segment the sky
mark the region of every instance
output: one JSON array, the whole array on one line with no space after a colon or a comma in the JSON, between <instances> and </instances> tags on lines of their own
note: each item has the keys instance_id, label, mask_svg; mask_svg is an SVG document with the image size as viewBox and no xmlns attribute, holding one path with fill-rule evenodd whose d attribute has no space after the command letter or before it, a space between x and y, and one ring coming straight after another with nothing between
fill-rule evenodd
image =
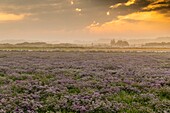
<instances>
[{"instance_id":1,"label":"sky","mask_svg":"<svg viewBox=\"0 0 170 113\"><path fill-rule=\"evenodd\" d=\"M84 42L96 40L113 39L126 39L124 40L133 39L150 39L160 37L170 37L170 0L0 0L0 40L30 40L58 42Z\"/></svg>"}]
</instances>

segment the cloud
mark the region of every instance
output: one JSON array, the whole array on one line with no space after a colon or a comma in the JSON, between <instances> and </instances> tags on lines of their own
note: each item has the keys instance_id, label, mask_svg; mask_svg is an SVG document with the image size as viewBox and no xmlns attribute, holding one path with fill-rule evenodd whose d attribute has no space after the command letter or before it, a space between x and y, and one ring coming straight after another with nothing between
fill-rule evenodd
<instances>
[{"instance_id":1,"label":"cloud","mask_svg":"<svg viewBox=\"0 0 170 113\"><path fill-rule=\"evenodd\" d=\"M151 11L149 12L137 12L123 16L118 16L118 19L121 20L129 20L144 21L159 22L170 22L169 18L170 20L170 18L165 16L165 14L161 14L155 11Z\"/></svg>"},{"instance_id":2,"label":"cloud","mask_svg":"<svg viewBox=\"0 0 170 113\"><path fill-rule=\"evenodd\" d=\"M90 25L95 21L96 23L100 23L100 25L104 24L113 20L121 16L126 16L130 14L133 14L137 12L142 12L151 11L148 9L152 9L154 8L145 8L148 7L157 7L153 9L160 12L160 13L166 14L165 13L168 15L167 10L165 7L165 3L167 6L169 2L169 0L119 0L42 0L44 1L38 0L27 0L29 1L21 0L0 0L0 12L5 12L5 14L11 14L16 17L14 18L17 20L22 20L28 15L22 15L25 14L32 14L25 20L18 26L16 22L15 26L18 27L25 28L44 29L48 28L53 30L56 29L60 30L62 29L69 30L73 30L82 29ZM166 10L162 10L163 6ZM8 21L12 20L8 17ZM6 24L5 26L11 26ZM158 4L159 4L159 8L158 8ZM92 26L95 26L95 22L94 25ZM156 5L154 6L151 5Z\"/></svg>"},{"instance_id":3,"label":"cloud","mask_svg":"<svg viewBox=\"0 0 170 113\"><path fill-rule=\"evenodd\" d=\"M23 20L25 17L26 16L29 14L18 14L20 15L12 14L4 13L0 13L0 22L12 21L16 21Z\"/></svg>"},{"instance_id":4,"label":"cloud","mask_svg":"<svg viewBox=\"0 0 170 113\"><path fill-rule=\"evenodd\" d=\"M70 2L71 5L74 5L74 1L72 0Z\"/></svg>"},{"instance_id":5,"label":"cloud","mask_svg":"<svg viewBox=\"0 0 170 113\"><path fill-rule=\"evenodd\" d=\"M31 0L27 1L19 0L4 0L4 2L0 1L0 11L2 12L6 12L12 14L22 14L29 13L33 14L29 17L30 20L34 20L36 18L43 22L38 26L42 26L43 23L45 25L43 26L48 26L52 28L54 24L59 25L54 28L63 29L69 29L73 30L76 29L80 29L90 24L94 21L95 21L102 24L103 23L110 21L115 18L119 15L124 15L135 12L136 11L141 9L142 8L135 4L138 0L86 0L42 0L44 1L36 0ZM108 7L115 5L117 4L118 10L116 9L117 10ZM35 23L31 24L35 26ZM121 7L119 5L123 4ZM31 22L29 22L30 26Z\"/></svg>"},{"instance_id":6,"label":"cloud","mask_svg":"<svg viewBox=\"0 0 170 113\"><path fill-rule=\"evenodd\" d=\"M79 8L76 8L75 11L80 12L83 10Z\"/></svg>"},{"instance_id":7,"label":"cloud","mask_svg":"<svg viewBox=\"0 0 170 113\"><path fill-rule=\"evenodd\" d=\"M85 28L91 29L93 27L99 26L101 24L95 21L92 21L94 22Z\"/></svg>"},{"instance_id":8,"label":"cloud","mask_svg":"<svg viewBox=\"0 0 170 113\"><path fill-rule=\"evenodd\" d=\"M128 6L132 5L136 3L136 0L129 0L125 3L118 3L114 5L110 6L110 8L114 8L112 9L117 8L120 6Z\"/></svg>"},{"instance_id":9,"label":"cloud","mask_svg":"<svg viewBox=\"0 0 170 113\"><path fill-rule=\"evenodd\" d=\"M125 2L125 6L129 6L135 3L137 1L135 0L129 0L126 4Z\"/></svg>"},{"instance_id":10,"label":"cloud","mask_svg":"<svg viewBox=\"0 0 170 113\"><path fill-rule=\"evenodd\" d=\"M110 6L110 8L114 8L112 9L117 8L118 8L118 7L123 5L123 3L120 3Z\"/></svg>"},{"instance_id":11,"label":"cloud","mask_svg":"<svg viewBox=\"0 0 170 113\"><path fill-rule=\"evenodd\" d=\"M153 1L147 6L142 9L144 10L152 10L159 9L166 8L170 7L170 0L155 0Z\"/></svg>"},{"instance_id":12,"label":"cloud","mask_svg":"<svg viewBox=\"0 0 170 113\"><path fill-rule=\"evenodd\" d=\"M100 35L106 35L106 34L110 36L124 36L129 37L152 36L163 35L168 34L169 30L170 22L170 17L168 17L164 14L162 14L156 11L152 11L150 12L137 12L130 14L122 16L118 16L116 20L113 20L109 22L107 22L99 26L93 26L91 25L86 28L93 34Z\"/></svg>"}]
</instances>

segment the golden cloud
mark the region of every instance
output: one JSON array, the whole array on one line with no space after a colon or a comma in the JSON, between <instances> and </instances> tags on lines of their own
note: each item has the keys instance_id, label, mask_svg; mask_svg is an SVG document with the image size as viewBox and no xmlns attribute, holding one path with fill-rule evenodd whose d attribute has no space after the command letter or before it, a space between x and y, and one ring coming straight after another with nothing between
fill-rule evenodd
<instances>
[{"instance_id":1,"label":"golden cloud","mask_svg":"<svg viewBox=\"0 0 170 113\"><path fill-rule=\"evenodd\" d=\"M75 11L80 12L83 10L79 8L76 8Z\"/></svg>"},{"instance_id":2,"label":"golden cloud","mask_svg":"<svg viewBox=\"0 0 170 113\"><path fill-rule=\"evenodd\" d=\"M141 34L146 33L153 33L152 31L156 32L154 33L165 32L169 32L168 30L168 26L170 26L170 18L168 17L164 14L159 13L155 11L150 11L152 12L138 12L130 14L124 16L120 16L116 17L119 19L115 20L110 21L112 22L107 22L100 26L92 26L92 25L87 27L87 28L91 33L98 34L122 34L137 33Z\"/></svg>"},{"instance_id":3,"label":"golden cloud","mask_svg":"<svg viewBox=\"0 0 170 113\"><path fill-rule=\"evenodd\" d=\"M119 4L116 4L109 7L114 9L115 8L119 8L117 7L124 5L121 3L117 3Z\"/></svg>"},{"instance_id":4,"label":"golden cloud","mask_svg":"<svg viewBox=\"0 0 170 113\"><path fill-rule=\"evenodd\" d=\"M170 4L168 4L166 3L170 1L170 0L156 0L158 1L153 1L151 4L146 7L143 8L143 10L152 10L157 8L166 7L170 6ZM158 4L161 3L164 2L164 4Z\"/></svg>"},{"instance_id":5,"label":"golden cloud","mask_svg":"<svg viewBox=\"0 0 170 113\"><path fill-rule=\"evenodd\" d=\"M125 2L125 6L129 6L135 3L137 1L135 0L129 0L126 4Z\"/></svg>"},{"instance_id":6,"label":"golden cloud","mask_svg":"<svg viewBox=\"0 0 170 113\"><path fill-rule=\"evenodd\" d=\"M74 3L74 1L69 2L71 3L72 6Z\"/></svg>"},{"instance_id":7,"label":"golden cloud","mask_svg":"<svg viewBox=\"0 0 170 113\"><path fill-rule=\"evenodd\" d=\"M113 8L118 8L120 6L128 6L132 5L137 1L135 0L129 0L125 3L120 3L110 6L110 8L115 9Z\"/></svg>"},{"instance_id":8,"label":"golden cloud","mask_svg":"<svg viewBox=\"0 0 170 113\"><path fill-rule=\"evenodd\" d=\"M12 14L4 13L0 13L0 22L11 21L16 21L23 20L25 17L26 16L29 14L18 14L20 15Z\"/></svg>"},{"instance_id":9,"label":"golden cloud","mask_svg":"<svg viewBox=\"0 0 170 113\"><path fill-rule=\"evenodd\" d=\"M90 25L86 27L89 28L95 27L100 25L101 24L95 21L92 21L94 22Z\"/></svg>"},{"instance_id":10,"label":"golden cloud","mask_svg":"<svg viewBox=\"0 0 170 113\"><path fill-rule=\"evenodd\" d=\"M169 17L166 17L165 14L162 14L155 11L151 11L149 12L137 12L123 16L118 16L118 19L121 20L132 20L145 21L160 22L168 22L166 21L170 22Z\"/></svg>"}]
</instances>

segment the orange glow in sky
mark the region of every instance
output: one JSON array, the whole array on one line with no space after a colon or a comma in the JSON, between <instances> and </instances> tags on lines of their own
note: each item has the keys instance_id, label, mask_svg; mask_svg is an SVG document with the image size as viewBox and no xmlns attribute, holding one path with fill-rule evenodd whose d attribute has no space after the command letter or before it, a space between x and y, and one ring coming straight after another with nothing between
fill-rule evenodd
<instances>
[{"instance_id":1,"label":"orange glow in sky","mask_svg":"<svg viewBox=\"0 0 170 113\"><path fill-rule=\"evenodd\" d=\"M0 1L0 33L1 37L0 40L9 40L14 39L29 40L33 40L65 42L73 42L79 40L92 40L112 38L118 38L120 37L126 39L137 39L141 38L146 39L150 39L160 37L166 37L170 36L170 13L169 9L170 5L170 0L113 0L56 0L43 0L45 1L38 0L34 0L24 1L18 0L12 1L6 0L4 1Z\"/></svg>"}]
</instances>

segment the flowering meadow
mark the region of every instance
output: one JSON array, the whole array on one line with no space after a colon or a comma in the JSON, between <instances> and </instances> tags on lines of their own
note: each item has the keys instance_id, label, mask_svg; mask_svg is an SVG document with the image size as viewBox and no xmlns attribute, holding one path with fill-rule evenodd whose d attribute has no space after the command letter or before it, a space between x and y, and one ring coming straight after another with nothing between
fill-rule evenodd
<instances>
[{"instance_id":1,"label":"flowering meadow","mask_svg":"<svg viewBox=\"0 0 170 113\"><path fill-rule=\"evenodd\" d=\"M0 54L0 113L170 113L170 53L155 53L143 52L139 53L131 52L79 52L5 52L1 51Z\"/></svg>"}]
</instances>

